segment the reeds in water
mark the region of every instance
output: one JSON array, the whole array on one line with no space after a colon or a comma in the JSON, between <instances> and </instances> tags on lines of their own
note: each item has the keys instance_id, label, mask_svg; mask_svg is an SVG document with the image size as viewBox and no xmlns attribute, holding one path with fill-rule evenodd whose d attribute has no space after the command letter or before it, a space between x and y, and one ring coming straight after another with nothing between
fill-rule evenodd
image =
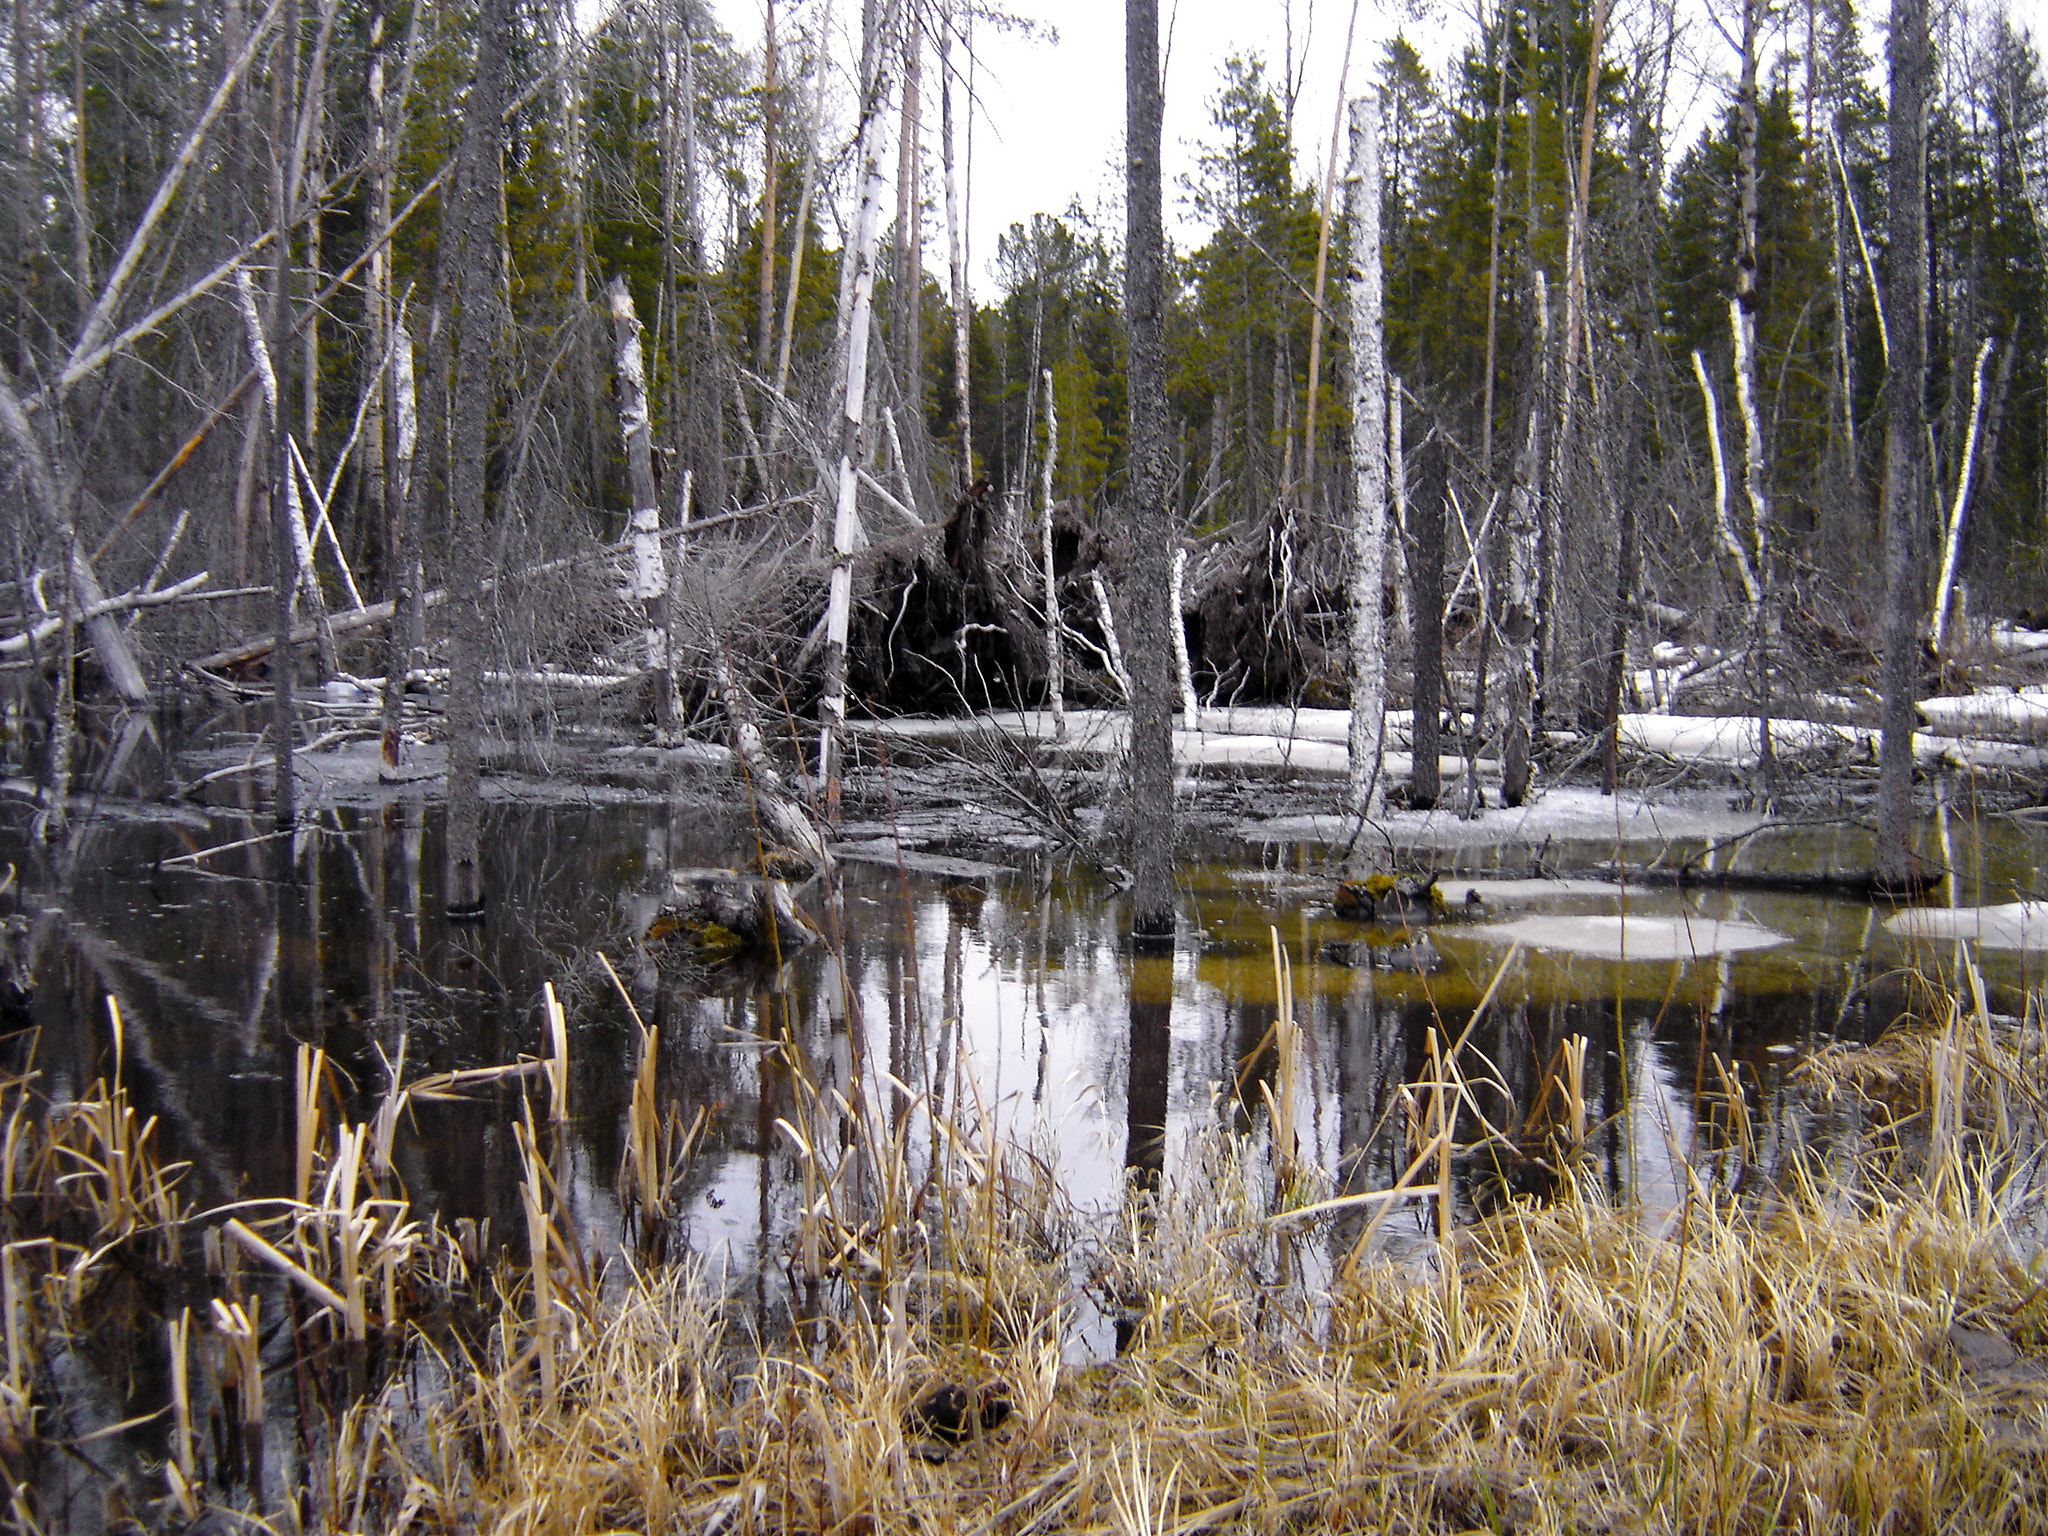
<instances>
[{"instance_id":1,"label":"reeds in water","mask_svg":"<svg viewBox=\"0 0 2048 1536\"><path fill-rule=\"evenodd\" d=\"M382 1331L396 1369L337 1402L329 1431L306 1442L308 1495L292 1513L244 1511L305 1530L814 1532L1779 1530L2048 1530L2048 1372L2026 1359L2048 1339L2028 1223L2040 1219L2023 1123L2048 1078L2048 1057L1966 1001L1924 1047L1924 1114L1947 1125L1934 1160L1798 1166L1761 1200L1742 1199L1704 1163L1688 1169L1672 1211L1612 1203L1572 1169L1590 1137L1583 1039L1565 1042L1534 1101L1504 1119L1459 1036L1430 1040L1410 1104L1408 1167L1390 1189L1305 1203L1272 1173L1280 1148L1213 1126L1174 1151L1166 1174L1128 1211L1077 1211L1029 1150L1005 1143L971 1090L941 1119L905 1083L826 1077L786 1044L796 1103L779 1127L800 1192L785 1323L743 1322L709 1274L672 1245L606 1284L597 1276L531 1106L516 1124L527 1241L483 1299L490 1325L464 1343L425 1330L393 1297L459 1283L454 1245L419 1227L375 1168L376 1127L321 1123L308 1140L307 1196L240 1230L230 1241L280 1275L340 1345ZM245 1417L263 1396L257 1296L239 1291L171 1321L173 1399L160 1478L167 1518L204 1518L222 1499L220 1461L197 1432L206 1395ZM66 1286L45 1284L93 1253L16 1226L0 1256L7 1315L1 1451L13 1473L44 1430L32 1410ZM625 1175L650 1223L669 1220L682 1142L666 1144L656 1032L644 1028L629 1100ZM1484 1220L1454 1210L1451 1168L1498 1137L1550 1147L1566 1175L1545 1201L1513 1197ZM106 1185L67 1177L32 1115L19 1118L20 1181L98 1230ZM1429 1201L1423 1252L1371 1240L1410 1198ZM1116 1354L1087 1349L1115 1307L1138 1314ZM1373 1214L1362 1239L1327 1225L1361 1207ZM1284 1067L1270 1103L1286 1116Z\"/></svg>"}]
</instances>

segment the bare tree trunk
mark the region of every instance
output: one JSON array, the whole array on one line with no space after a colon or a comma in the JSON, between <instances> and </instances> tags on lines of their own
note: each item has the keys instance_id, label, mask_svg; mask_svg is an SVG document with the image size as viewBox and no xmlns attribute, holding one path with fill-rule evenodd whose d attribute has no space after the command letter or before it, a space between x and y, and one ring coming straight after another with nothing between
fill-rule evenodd
<instances>
[{"instance_id":1,"label":"bare tree trunk","mask_svg":"<svg viewBox=\"0 0 2048 1536\"><path fill-rule=\"evenodd\" d=\"M1902 886L1914 865L1912 779L1923 574L1926 309L1927 305L1926 94L1930 65L1926 0L1892 0L1888 51L1890 82L1886 328L1889 334L1886 392L1889 410L1883 504L1885 591L1882 660L1882 705L1877 856L1880 875Z\"/></svg>"},{"instance_id":2,"label":"bare tree trunk","mask_svg":"<svg viewBox=\"0 0 2048 1536\"><path fill-rule=\"evenodd\" d=\"M367 193L369 236L375 244L364 281L365 316L368 352L381 362L372 384L359 465L360 504L373 522L387 575L395 558L389 544L392 516L388 462L391 456L389 420L392 371L393 329L389 232L392 209L385 97L386 15L385 0L370 0L367 16L366 106L368 136Z\"/></svg>"},{"instance_id":3,"label":"bare tree trunk","mask_svg":"<svg viewBox=\"0 0 2048 1536\"><path fill-rule=\"evenodd\" d=\"M1773 791L1775 767L1771 728L1770 627L1769 601L1772 583L1771 532L1763 444L1757 404L1756 331L1758 252L1758 51L1763 0L1742 0L1742 59L1738 101L1740 232L1735 295L1730 308L1737 400L1744 425L1744 485L1749 506L1758 600L1751 627L1759 748L1758 772L1765 795Z\"/></svg>"},{"instance_id":4,"label":"bare tree trunk","mask_svg":"<svg viewBox=\"0 0 2048 1536\"><path fill-rule=\"evenodd\" d=\"M1387 491L1387 388L1383 346L1383 302L1381 256L1381 186L1377 99L1363 96L1350 103L1349 215L1351 242L1349 316L1351 346L1351 453L1354 481L1354 503L1349 554L1350 717L1349 809L1361 819L1376 819L1383 809L1382 756L1384 743L1386 666L1383 589Z\"/></svg>"},{"instance_id":5,"label":"bare tree trunk","mask_svg":"<svg viewBox=\"0 0 2048 1536\"><path fill-rule=\"evenodd\" d=\"M1930 630L1936 652L1940 653L1945 646L1952 595L1977 448L1982 404L1985 367L1994 345L1994 338L1987 337L1981 344L1974 368L1970 411L1955 498L1948 520Z\"/></svg>"},{"instance_id":6,"label":"bare tree trunk","mask_svg":"<svg viewBox=\"0 0 2048 1536\"><path fill-rule=\"evenodd\" d=\"M755 371L765 375L769 363L774 314L776 252L778 247L777 204L780 147L778 138L779 110L777 70L778 58L775 0L766 0L762 99L763 119L763 189L761 203L761 235Z\"/></svg>"},{"instance_id":7,"label":"bare tree trunk","mask_svg":"<svg viewBox=\"0 0 2048 1536\"><path fill-rule=\"evenodd\" d=\"M1048 703L1053 717L1055 742L1063 742L1067 735L1064 693L1064 640L1058 593L1055 555L1053 481L1057 457L1058 419L1051 384L1050 370L1045 371L1048 443L1042 474L1041 553L1047 652Z\"/></svg>"},{"instance_id":8,"label":"bare tree trunk","mask_svg":"<svg viewBox=\"0 0 2048 1536\"><path fill-rule=\"evenodd\" d=\"M236 274L248 343L260 379L264 406L273 434L273 449L282 455L282 469L270 484L279 579L289 572L313 613L321 675L328 678L338 669L337 654L316 570L312 537L301 500L300 480L291 454L290 431L282 415L284 404L274 362L289 331L289 293L279 296L274 281L271 302L273 313L268 322L259 314L253 286L244 272Z\"/></svg>"},{"instance_id":9,"label":"bare tree trunk","mask_svg":"<svg viewBox=\"0 0 2048 1536\"><path fill-rule=\"evenodd\" d=\"M511 26L508 0L483 0L478 30L476 69L460 152L457 186L448 206L453 230L445 233L456 297L454 376L450 404L449 514L454 536L448 704L448 817L443 892L445 910L453 918L479 917L485 902L480 866L479 737L481 726L482 564L485 546L487 436L493 385L499 283L497 238L504 73Z\"/></svg>"},{"instance_id":10,"label":"bare tree trunk","mask_svg":"<svg viewBox=\"0 0 2048 1536\"><path fill-rule=\"evenodd\" d=\"M615 277L607 293L615 330L620 418L628 469L632 563L630 597L640 605L643 615L643 664L653 676L658 730L665 741L672 738L677 724L674 682L666 664L667 604L668 585L660 538L660 504L652 467L651 424L648 409L640 324L624 276Z\"/></svg>"},{"instance_id":11,"label":"bare tree trunk","mask_svg":"<svg viewBox=\"0 0 2048 1536\"><path fill-rule=\"evenodd\" d=\"M1359 0L1352 0L1337 84L1338 110L1334 121L1321 192L1316 259L1313 280L1307 372L1307 393L1304 413L1302 482L1313 506L1315 494L1321 346L1328 270L1327 259L1333 220L1335 182L1348 76Z\"/></svg>"},{"instance_id":12,"label":"bare tree trunk","mask_svg":"<svg viewBox=\"0 0 2048 1536\"><path fill-rule=\"evenodd\" d=\"M420 603L425 579L417 535L412 464L418 433L412 339L402 324L394 326L389 360L392 433L392 451L386 488L389 511L388 547L394 612L388 634L386 675L382 700L382 774L395 777L403 761L403 706L408 677L417 656Z\"/></svg>"},{"instance_id":13,"label":"bare tree trunk","mask_svg":"<svg viewBox=\"0 0 2048 1536\"><path fill-rule=\"evenodd\" d=\"M924 40L914 4L903 30L902 43L904 71L898 142L897 193L893 239L892 314L891 330L897 359L897 373L904 395L922 415L922 251L920 82Z\"/></svg>"},{"instance_id":14,"label":"bare tree trunk","mask_svg":"<svg viewBox=\"0 0 2048 1536\"><path fill-rule=\"evenodd\" d=\"M296 826L295 749L296 745L295 660L290 640L293 627L295 590L302 574L310 575L311 553L304 527L290 455L281 388L272 366L290 334L289 242L281 235L274 252L267 335L256 314L253 291L245 275L238 273L252 348L262 374L272 434L273 469L270 495L275 638L270 666L273 686L274 818L280 830ZM286 228L291 194L282 158L286 84L294 66L293 48L298 16L296 0L292 0L272 58L270 187L272 227L281 232ZM330 640L321 657L323 674L329 669L332 657ZM291 868L288 853L281 863L285 871ZM294 559L303 548L303 561Z\"/></svg>"},{"instance_id":15,"label":"bare tree trunk","mask_svg":"<svg viewBox=\"0 0 2048 1536\"><path fill-rule=\"evenodd\" d=\"M1389 497L1392 515L1389 533L1392 547L1399 552L1408 549L1411 535L1407 472L1405 460L1405 386L1400 376L1389 376L1387 416L1387 458ZM1412 647L1413 616L1410 584L1397 578L1393 584L1395 603L1392 629L1387 648L1390 656Z\"/></svg>"},{"instance_id":16,"label":"bare tree trunk","mask_svg":"<svg viewBox=\"0 0 2048 1536\"><path fill-rule=\"evenodd\" d=\"M1098 568L1089 572L1090 583L1096 605L1098 622L1103 638L1103 651L1111 676L1127 706L1133 698L1134 687L1119 634L1108 589L1101 572Z\"/></svg>"},{"instance_id":17,"label":"bare tree trunk","mask_svg":"<svg viewBox=\"0 0 2048 1536\"><path fill-rule=\"evenodd\" d=\"M1505 180L1507 79L1510 26L1515 0L1500 0L1500 39L1495 52L1497 79L1495 110L1496 130L1492 157L1483 377L1482 383L1481 470L1492 484L1501 235L1501 222ZM1476 781L1468 780L1468 797L1476 791ZM1483 692L1483 667L1479 687Z\"/></svg>"},{"instance_id":18,"label":"bare tree trunk","mask_svg":"<svg viewBox=\"0 0 2048 1536\"><path fill-rule=\"evenodd\" d=\"M1543 422L1547 404L1547 382L1550 335L1547 287L1540 269L1535 273L1538 379L1528 402L1524 438L1516 459L1507 499L1504 535L1507 547L1506 588L1499 618L1504 643L1503 805L1512 807L1524 804L1532 782L1531 750L1534 725L1538 586L1540 581L1540 526L1538 506L1542 494Z\"/></svg>"},{"instance_id":19,"label":"bare tree trunk","mask_svg":"<svg viewBox=\"0 0 2048 1536\"><path fill-rule=\"evenodd\" d=\"M1130 820L1133 937L1141 941L1170 939L1175 929L1174 855L1176 838L1173 761L1171 652L1169 635L1170 553L1175 540L1165 375L1165 292L1161 144L1164 103L1159 61L1157 0L1126 0L1127 222L1125 302L1128 343L1128 519L1132 550L1126 585L1131 645Z\"/></svg>"},{"instance_id":20,"label":"bare tree trunk","mask_svg":"<svg viewBox=\"0 0 2048 1536\"><path fill-rule=\"evenodd\" d=\"M1443 580L1447 459L1445 447L1435 434L1428 436L1416 454L1416 492L1412 524L1413 540L1408 546L1413 592L1413 662L1410 809L1433 809L1441 795L1439 717L1443 692Z\"/></svg>"},{"instance_id":21,"label":"bare tree trunk","mask_svg":"<svg viewBox=\"0 0 2048 1536\"><path fill-rule=\"evenodd\" d=\"M849 261L852 271L841 328L845 339L838 446L832 566L829 578L823 684L820 706L819 776L827 825L836 825L839 813L841 768L846 711L846 647L851 604L852 561L860 531L857 504L858 473L866 452L864 432L876 258L884 184L880 161L887 84L887 38L869 39L872 65L865 87L856 157L862 188Z\"/></svg>"},{"instance_id":22,"label":"bare tree trunk","mask_svg":"<svg viewBox=\"0 0 2048 1536\"><path fill-rule=\"evenodd\" d=\"M823 132L824 92L827 75L822 50L814 67L816 72L811 115L808 127L801 191L795 217L791 256L774 378L774 394L769 401L770 420L766 449L772 456L786 423L782 403L786 393L810 214L816 187L820 141ZM829 36L831 12L828 0L820 36Z\"/></svg>"},{"instance_id":23,"label":"bare tree trunk","mask_svg":"<svg viewBox=\"0 0 2048 1536\"><path fill-rule=\"evenodd\" d=\"M1721 436L1717 398L1700 355L1696 349L1692 355L1694 374L1702 393L1714 490L1714 523L1717 539L1733 564L1748 608L1752 614L1761 601L1761 590L1749 549L1737 531L1730 515L1725 457Z\"/></svg>"},{"instance_id":24,"label":"bare tree trunk","mask_svg":"<svg viewBox=\"0 0 2048 1536\"><path fill-rule=\"evenodd\" d=\"M970 356L972 309L969 285L969 248L957 175L951 61L953 14L950 6L942 23L940 61L941 83L941 137L947 221L950 291L953 322L953 364L955 389L958 471L961 495L968 493L974 482ZM970 92L967 106L971 118L973 100Z\"/></svg>"},{"instance_id":25,"label":"bare tree trunk","mask_svg":"<svg viewBox=\"0 0 2048 1536\"><path fill-rule=\"evenodd\" d=\"M1172 558L1171 603L1171 634L1174 660L1180 695L1180 705L1185 728L1199 732L1202 728L1200 704L1194 687L1191 660L1186 641L1184 606L1187 553L1184 547L1175 546Z\"/></svg>"}]
</instances>

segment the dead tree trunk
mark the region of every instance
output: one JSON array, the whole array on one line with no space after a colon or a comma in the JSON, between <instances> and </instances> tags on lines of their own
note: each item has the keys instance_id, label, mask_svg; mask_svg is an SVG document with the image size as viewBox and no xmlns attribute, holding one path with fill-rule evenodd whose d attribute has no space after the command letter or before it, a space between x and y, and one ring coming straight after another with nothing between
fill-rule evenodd
<instances>
[{"instance_id":1,"label":"dead tree trunk","mask_svg":"<svg viewBox=\"0 0 2048 1536\"><path fill-rule=\"evenodd\" d=\"M1770 725L1771 703L1770 656L1771 524L1758 402L1756 313L1758 306L1758 153L1759 117L1757 73L1762 0L1743 0L1742 66L1738 107L1740 187L1740 234L1735 295L1730 308L1737 400L1744 426L1744 481L1760 599L1751 626L1759 747L1758 773L1766 796L1773 788L1775 766Z\"/></svg>"},{"instance_id":2,"label":"dead tree trunk","mask_svg":"<svg viewBox=\"0 0 2048 1536\"><path fill-rule=\"evenodd\" d=\"M940 55L941 97L941 140L948 237L950 293L953 318L953 364L955 389L958 472L961 491L965 493L974 483L972 428L970 354L971 304L968 273L969 252L968 235L962 221L962 205L957 176L951 61L954 12L950 6L942 22ZM968 95L971 140L972 91Z\"/></svg>"},{"instance_id":3,"label":"dead tree trunk","mask_svg":"<svg viewBox=\"0 0 2048 1536\"><path fill-rule=\"evenodd\" d=\"M1058 420L1051 384L1051 372L1044 371L1047 406L1047 448L1042 472L1041 539L1042 579L1047 660L1048 705L1052 713L1055 742L1064 742L1067 734L1065 703L1064 638L1058 592L1058 575L1055 556L1055 516L1053 496L1053 479L1057 460Z\"/></svg>"},{"instance_id":4,"label":"dead tree trunk","mask_svg":"<svg viewBox=\"0 0 2048 1536\"><path fill-rule=\"evenodd\" d=\"M1987 336L1981 344L1974 368L1970 410L1954 502L1947 521L1942 562L1937 582L1930 633L1937 655L1944 649L1961 541L1977 450L1982 408L1985 367L1995 341Z\"/></svg>"},{"instance_id":5,"label":"dead tree trunk","mask_svg":"<svg viewBox=\"0 0 2048 1536\"><path fill-rule=\"evenodd\" d=\"M865 86L857 152L862 197L854 227L850 285L844 290L847 308L841 324L845 349L841 388L842 414L839 426L832 564L828 589L823 685L820 707L819 775L827 824L836 824L839 810L842 754L846 712L847 640L851 606L852 562L859 535L857 499L859 469L866 452L864 425L877 244L884 184L880 161L887 84L887 38L870 38L871 64Z\"/></svg>"},{"instance_id":6,"label":"dead tree trunk","mask_svg":"<svg viewBox=\"0 0 2048 1536\"><path fill-rule=\"evenodd\" d=\"M417 657L420 603L425 575L417 536L412 469L418 422L411 336L402 324L394 326L389 361L392 434L390 462L387 467L386 494L390 511L388 541L393 603L383 695L381 774L396 777L403 760L403 706L408 677Z\"/></svg>"},{"instance_id":7,"label":"dead tree trunk","mask_svg":"<svg viewBox=\"0 0 2048 1536\"><path fill-rule=\"evenodd\" d=\"M1350 103L1349 215L1352 241L1349 313L1351 348L1351 456L1355 480L1349 579L1350 657L1349 806L1353 815L1370 820L1381 814L1384 793L1381 777L1385 716L1385 640L1383 588L1387 490L1386 439L1386 376L1384 359L1380 213L1381 201L1377 100L1363 96Z\"/></svg>"},{"instance_id":8,"label":"dead tree trunk","mask_svg":"<svg viewBox=\"0 0 2048 1536\"><path fill-rule=\"evenodd\" d=\"M485 900L480 868L479 737L481 726L481 651L485 619L481 601L481 566L485 548L487 431L493 390L498 288L497 222L500 199L500 149L504 71L510 31L508 0L484 0L479 23L476 68L461 147L456 188L448 206L452 228L444 248L452 259L456 303L454 376L450 404L449 512L455 544L448 705L448 816L443 895L449 917L479 917Z\"/></svg>"},{"instance_id":9,"label":"dead tree trunk","mask_svg":"<svg viewBox=\"0 0 2048 1536\"><path fill-rule=\"evenodd\" d=\"M1174 853L1176 828L1172 739L1173 682L1169 622L1171 548L1175 540L1165 379L1165 292L1161 144L1164 103L1159 63L1157 0L1126 0L1127 244L1125 287L1129 388L1128 523L1132 550L1126 580L1131 648L1130 819L1133 936L1141 940L1170 939L1175 929Z\"/></svg>"},{"instance_id":10,"label":"dead tree trunk","mask_svg":"<svg viewBox=\"0 0 2048 1536\"><path fill-rule=\"evenodd\" d=\"M1504 644L1503 804L1513 808L1525 802L1531 785L1536 679L1540 525L1538 505L1542 493L1543 421L1546 408L1549 343L1548 295L1540 269L1535 280L1537 372L1537 383L1528 402L1524 437L1516 458L1506 506L1507 571L1499 621Z\"/></svg>"},{"instance_id":11,"label":"dead tree trunk","mask_svg":"<svg viewBox=\"0 0 2048 1536\"><path fill-rule=\"evenodd\" d=\"M676 729L675 690L666 655L668 585L660 538L660 505L652 467L652 447L640 322L622 275L611 283L608 295L615 331L620 418L628 469L632 574L629 597L640 605L643 619L641 663L654 678L657 727L665 741Z\"/></svg>"},{"instance_id":12,"label":"dead tree trunk","mask_svg":"<svg viewBox=\"0 0 2048 1536\"><path fill-rule=\"evenodd\" d=\"M1439 713L1443 692L1443 580L1447 459L1444 445L1434 432L1425 439L1414 456L1416 466L1411 529L1413 537L1406 549L1411 562L1413 687L1412 698L1410 808L1434 808L1441 794Z\"/></svg>"},{"instance_id":13,"label":"dead tree trunk","mask_svg":"<svg viewBox=\"0 0 2048 1536\"><path fill-rule=\"evenodd\" d=\"M1885 585L1882 661L1882 715L1877 856L1880 875L1903 886L1913 869L1912 747L1919 668L1924 488L1926 289L1926 93L1930 67L1926 0L1893 0L1889 39L1889 179L1886 304L1889 338L1886 392L1889 410L1883 502Z\"/></svg>"}]
</instances>

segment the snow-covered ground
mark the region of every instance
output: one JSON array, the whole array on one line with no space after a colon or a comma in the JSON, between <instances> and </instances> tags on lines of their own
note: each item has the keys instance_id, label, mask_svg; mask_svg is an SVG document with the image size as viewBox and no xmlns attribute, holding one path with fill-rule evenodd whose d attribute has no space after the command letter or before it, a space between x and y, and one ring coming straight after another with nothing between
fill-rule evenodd
<instances>
[{"instance_id":1,"label":"snow-covered ground","mask_svg":"<svg viewBox=\"0 0 2048 1536\"><path fill-rule=\"evenodd\" d=\"M1338 776L1348 773L1349 710L1266 707L1203 710L1200 728L1175 731L1175 759L1184 767L1252 767ZM2015 771L2048 769L2048 747L2032 744L2048 738L2048 687L1924 700L1921 709L1942 734L1916 733L1915 756L1927 764ZM965 718L910 717L849 723L857 736L962 745L993 729L1057 754L1099 758L1123 751L1129 733L1121 710L1067 710L1065 738L1059 740L1050 711L1001 712ZM1619 717L1623 746L1688 764L1747 769L1759 759L1759 729L1755 717L1629 713ZM1800 719L1771 720L1772 749L1779 760L1875 761L1880 733L1868 727ZM1389 713L1384 773L1389 782L1404 782L1413 768L1407 752L1411 717L1404 711ZM1443 781L1452 782L1465 772L1462 757L1439 758ZM1498 777L1498 763L1484 758L1478 764L1482 780Z\"/></svg>"}]
</instances>

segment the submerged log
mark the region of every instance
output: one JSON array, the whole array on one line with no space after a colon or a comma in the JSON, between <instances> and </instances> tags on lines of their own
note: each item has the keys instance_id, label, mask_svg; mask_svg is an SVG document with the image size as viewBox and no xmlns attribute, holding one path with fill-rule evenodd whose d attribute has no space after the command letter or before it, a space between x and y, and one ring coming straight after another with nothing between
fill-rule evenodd
<instances>
[{"instance_id":1,"label":"submerged log","mask_svg":"<svg viewBox=\"0 0 2048 1536\"><path fill-rule=\"evenodd\" d=\"M1787 872L1740 870L1709 870L1686 866L1651 868L1609 865L1596 869L1595 876L1618 884L1668 888L1705 888L1824 896L1856 901L1913 901L1927 898L1948 876L1946 868L1921 868L1899 876L1888 876L1881 871Z\"/></svg>"}]
</instances>

